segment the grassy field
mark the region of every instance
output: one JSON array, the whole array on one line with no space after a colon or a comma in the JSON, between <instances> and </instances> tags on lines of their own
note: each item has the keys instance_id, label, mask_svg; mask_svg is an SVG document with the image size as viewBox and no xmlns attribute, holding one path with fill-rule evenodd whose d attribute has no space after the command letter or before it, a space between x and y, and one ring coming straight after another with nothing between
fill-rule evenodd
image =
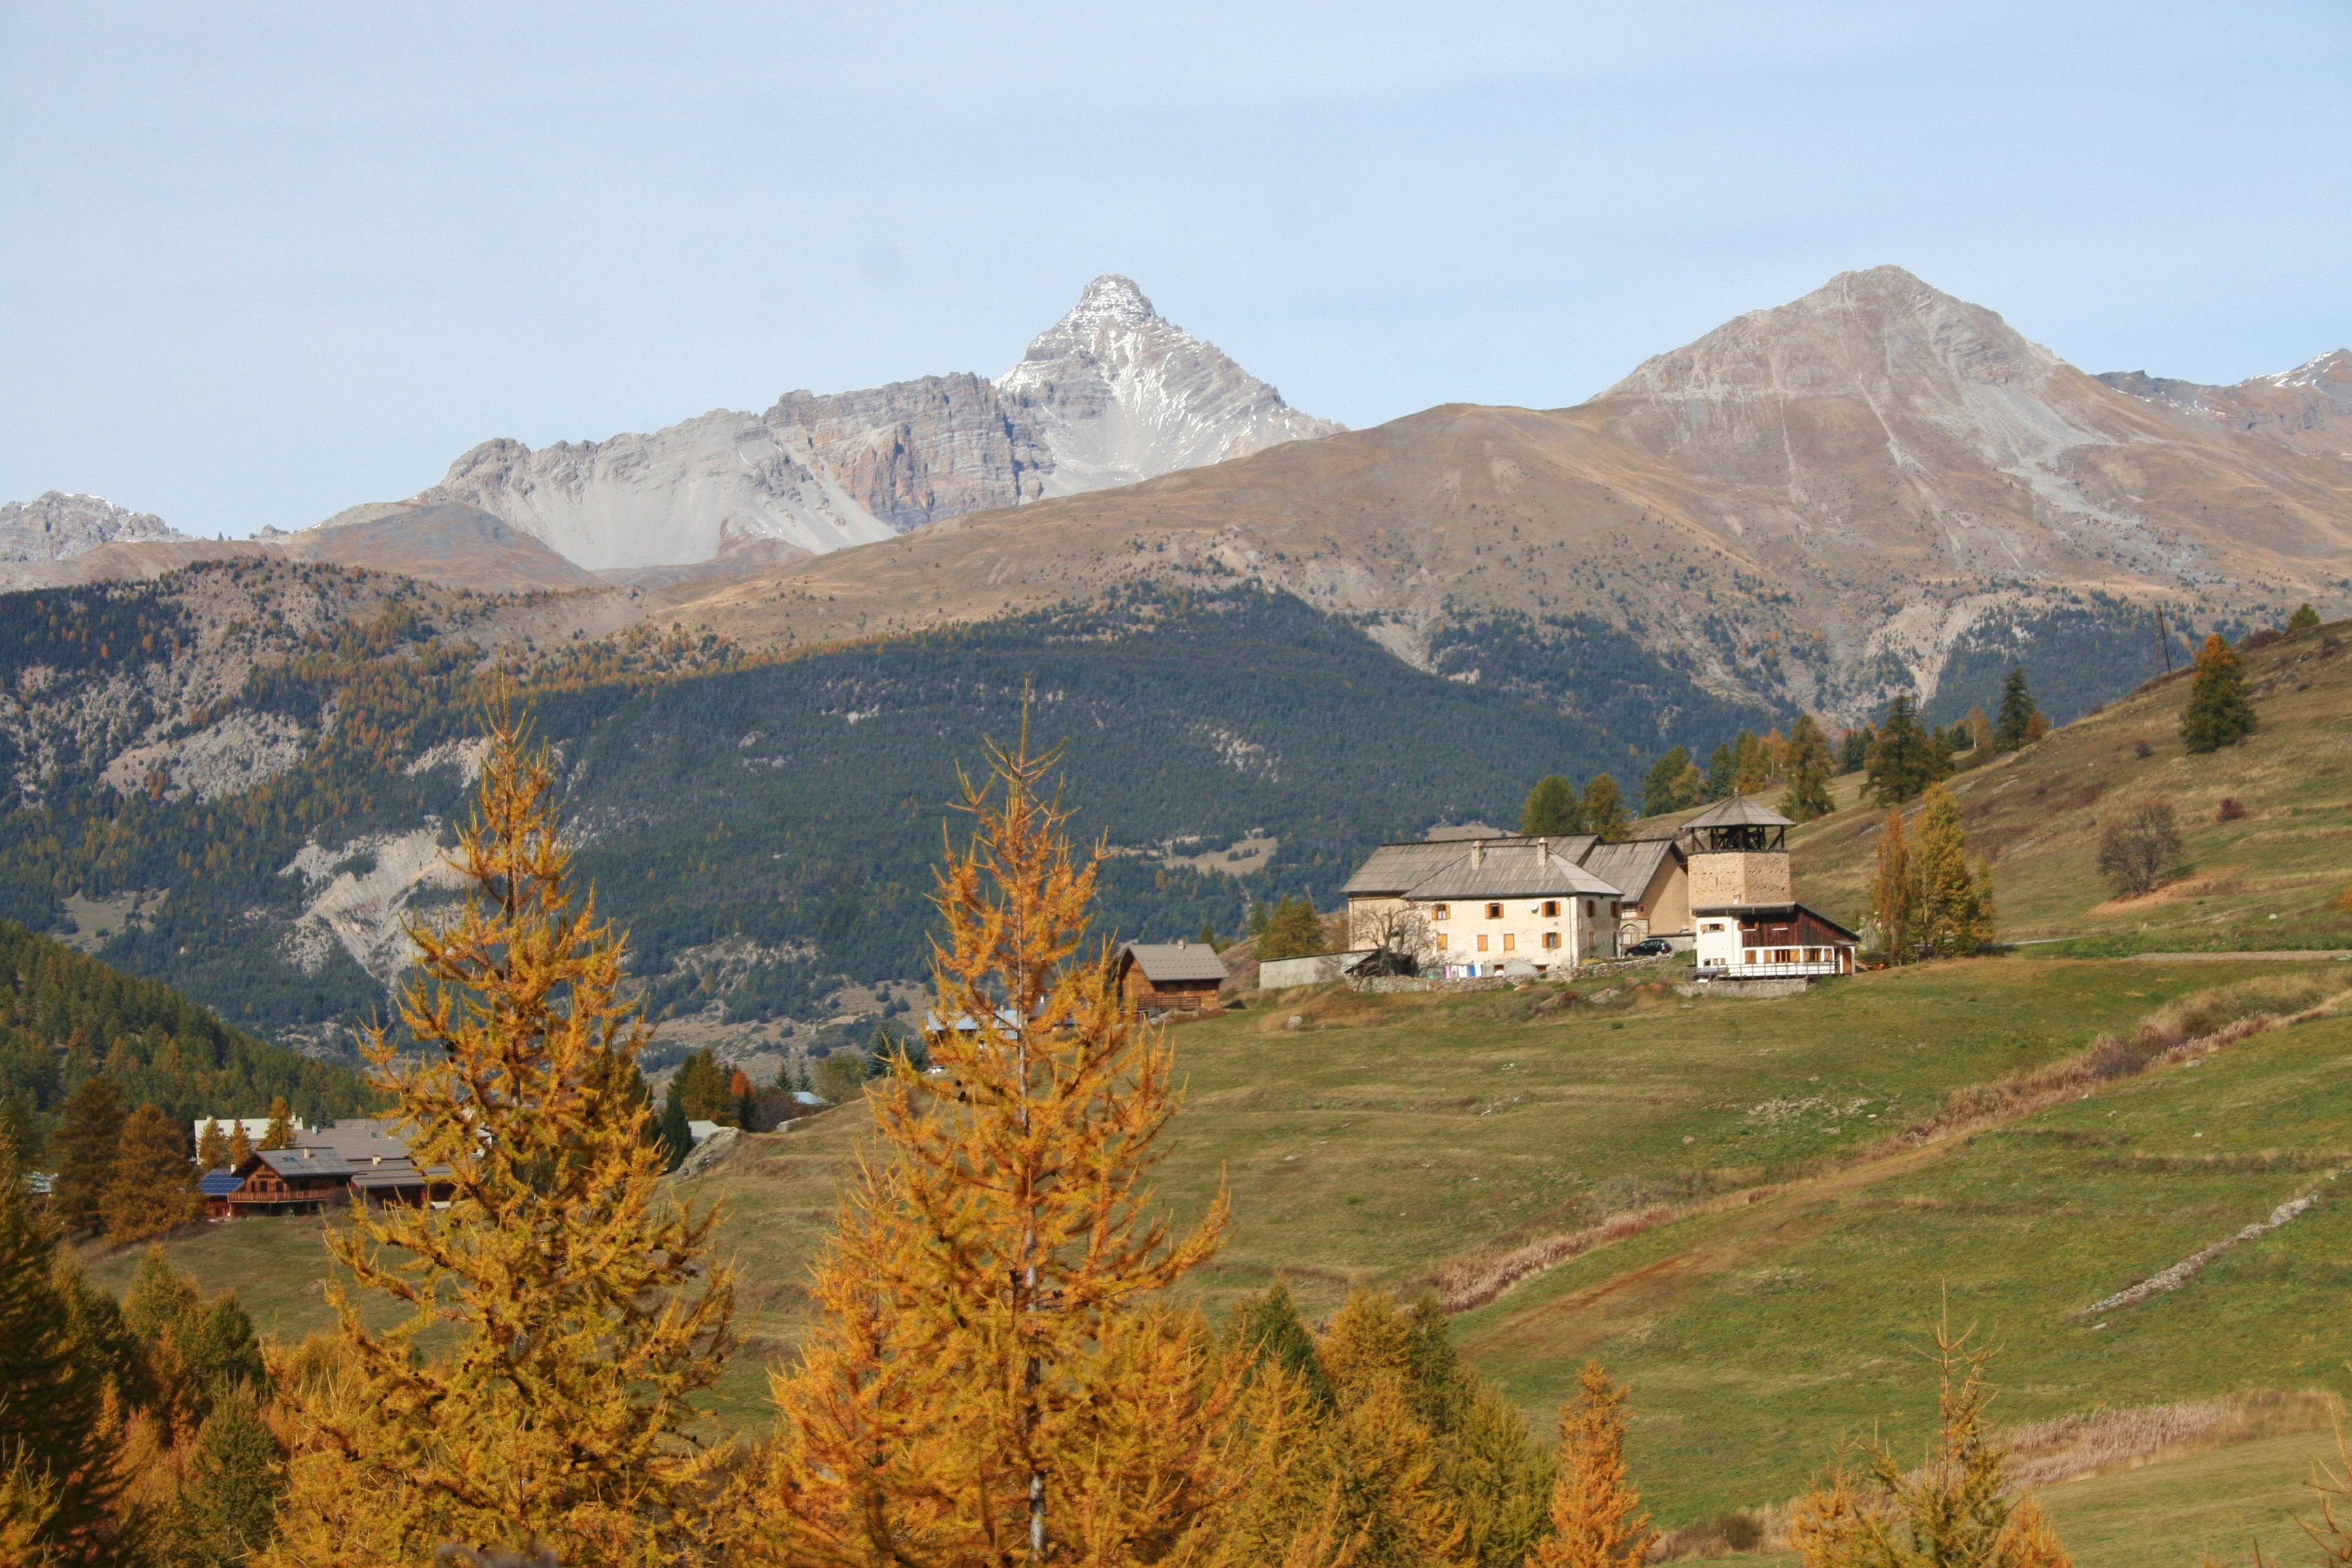
<instances>
[{"instance_id":1,"label":"grassy field","mask_svg":"<svg viewBox=\"0 0 2352 1568\"><path fill-rule=\"evenodd\" d=\"M2352 1263L2352 1212L2327 1205L2215 1264L2193 1287L2090 1327L2067 1314L2198 1249L2352 1164L2352 1023L2324 1022L2254 1037L2203 1066L2159 1071L1972 1139L1864 1159L1887 1129L1936 1110L1949 1091L2048 1064L2183 995L2284 966L2009 957L1863 974L1788 1000L1685 1002L1668 991L1538 1013L1544 993L1360 998L1331 991L1275 998L1177 1032L1191 1093L1160 1175L1164 1199L1181 1215L1198 1214L1222 1180L1232 1187L1238 1222L1227 1250L1194 1281L1208 1308L1286 1276L1310 1311L1328 1310L1357 1281L1415 1290L1437 1266L1654 1203L1789 1182L1769 1202L1664 1226L1559 1266L1456 1321L1465 1350L1532 1412L1547 1412L1590 1353L1634 1382L1643 1413L1634 1455L1662 1517L1678 1521L1788 1497L1849 1436L1877 1426L1908 1442L1933 1399L1913 1355L1942 1294L2001 1346L2006 1419L2263 1386L2344 1386L2345 1336L2334 1323ZM726 1205L721 1249L741 1269L740 1321L751 1342L721 1384L725 1414L742 1422L761 1415L763 1363L788 1352L803 1308L802 1284L863 1121L851 1106L743 1146L686 1194ZM213 1226L172 1244L174 1258L213 1289L237 1289L265 1329L290 1337L323 1321L318 1220ZM136 1256L92 1248L98 1275L119 1287Z\"/></svg>"},{"instance_id":2,"label":"grassy field","mask_svg":"<svg viewBox=\"0 0 2352 1568\"><path fill-rule=\"evenodd\" d=\"M1329 989L1269 995L1176 1032L1189 1093L1160 1173L1161 1197L1181 1217L1200 1215L1222 1183L1235 1201L1231 1243L1187 1288L1211 1311L1280 1277L1318 1314L1360 1282L1417 1292L1443 1269L1663 1204L1703 1209L1565 1261L1455 1320L1465 1352L1542 1421L1591 1354L1636 1386L1635 1467L1665 1523L1788 1500L1851 1441L1875 1430L1907 1447L1923 1440L1934 1391L1916 1354L1942 1304L1999 1347L2003 1421L2270 1388L2352 1392L2341 1306L2352 1279L2352 1214L2333 1194L2352 1157L2352 1020L2340 1016L2254 1036L2202 1062L2098 1085L2082 1099L1927 1147L1887 1147L1888 1131L1937 1111L1954 1092L2035 1071L2191 995L2268 974L2342 986L2352 966L2132 959L2126 952L2352 945L2352 919L2328 909L2352 871L2352 656L2323 658L2310 636L2252 656L2265 729L2244 747L2189 762L2170 737L2179 684L2146 693L1958 782L1973 841L1993 853L2005 935L2074 938L2000 957L1861 974L1780 1001L1685 1000L1663 986L1617 980L1571 1004L1553 991L1361 998ZM865 1124L855 1104L740 1145L681 1194L725 1205L719 1251L737 1266L744 1348L719 1385L723 1419L761 1419L764 1364L789 1353L805 1307L803 1282ZM2310 1436L2291 1434L2063 1484L2050 1500L2085 1565L2195 1562L2205 1546L2240 1556L2245 1522L2263 1521L2266 1546L2293 1545L2278 1510L2298 1500ZM170 1246L209 1290L237 1289L264 1330L291 1338L322 1323L320 1221L207 1226ZM2097 815L2155 793L2175 802L2199 869L2195 884L2132 906L2108 904L2092 868ZM1796 835L1800 893L1838 913L1856 903L1878 819L1851 805ZM2179 1290L2091 1320L2076 1312L2313 1192L2326 1200L2282 1228L2237 1247ZM136 1255L89 1247L84 1260L109 1285L127 1283ZM2248 815L2215 822L2225 795Z\"/></svg>"}]
</instances>

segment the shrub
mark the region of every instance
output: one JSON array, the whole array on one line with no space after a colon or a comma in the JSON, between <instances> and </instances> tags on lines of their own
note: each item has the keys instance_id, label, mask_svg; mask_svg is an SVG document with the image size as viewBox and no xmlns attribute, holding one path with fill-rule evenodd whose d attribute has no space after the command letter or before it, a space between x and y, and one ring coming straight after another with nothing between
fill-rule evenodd
<instances>
[{"instance_id":1,"label":"shrub","mask_svg":"<svg viewBox=\"0 0 2352 1568\"><path fill-rule=\"evenodd\" d=\"M2109 824L2102 835L2097 861L2099 868L2118 898L2137 897L2187 874L2189 870L2174 813L2168 802L2154 801L2141 804L2120 819Z\"/></svg>"},{"instance_id":2,"label":"shrub","mask_svg":"<svg viewBox=\"0 0 2352 1568\"><path fill-rule=\"evenodd\" d=\"M2145 759L2153 754L2152 743L2144 739L2134 742L2133 750L2136 758Z\"/></svg>"},{"instance_id":3,"label":"shrub","mask_svg":"<svg viewBox=\"0 0 2352 1568\"><path fill-rule=\"evenodd\" d=\"M2242 819L2248 815L2246 807L2234 797L2224 797L2220 804L2216 818L2216 822L2229 822Z\"/></svg>"}]
</instances>

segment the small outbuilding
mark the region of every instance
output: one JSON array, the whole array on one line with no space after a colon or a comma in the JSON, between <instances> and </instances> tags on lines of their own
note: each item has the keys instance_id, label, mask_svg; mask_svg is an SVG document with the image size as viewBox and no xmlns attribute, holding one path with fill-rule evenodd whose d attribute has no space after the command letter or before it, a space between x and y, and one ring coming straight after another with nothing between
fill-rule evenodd
<instances>
[{"instance_id":1,"label":"small outbuilding","mask_svg":"<svg viewBox=\"0 0 2352 1568\"><path fill-rule=\"evenodd\" d=\"M1115 959L1114 978L1126 1000L1139 1012L1205 1012L1218 1009L1220 990L1227 977L1223 963L1211 947L1181 940L1171 943L1125 943Z\"/></svg>"}]
</instances>

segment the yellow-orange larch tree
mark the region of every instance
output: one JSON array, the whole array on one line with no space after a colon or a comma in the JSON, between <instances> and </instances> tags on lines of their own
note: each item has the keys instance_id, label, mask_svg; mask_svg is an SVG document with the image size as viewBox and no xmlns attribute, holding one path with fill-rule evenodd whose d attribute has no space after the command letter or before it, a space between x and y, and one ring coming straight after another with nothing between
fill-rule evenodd
<instances>
[{"instance_id":1,"label":"yellow-orange larch tree","mask_svg":"<svg viewBox=\"0 0 2352 1568\"><path fill-rule=\"evenodd\" d=\"M962 787L970 839L947 847L935 898L944 934L934 945L932 1071L919 1071L903 1055L866 1090L877 1136L813 1280L814 1316L797 1368L772 1376L780 1427L747 1547L772 1562L900 1568L1202 1561L1214 1554L1205 1523L1231 1503L1235 1390L1198 1317L1171 1314L1150 1300L1216 1250L1227 1221L1223 1196L1181 1237L1153 1207L1145 1178L1178 1097L1168 1041L1126 1005L1086 926L1103 849L1074 855L1059 795L1047 791L1057 757L1031 752L1025 722L1017 746L990 749L990 776Z\"/></svg>"},{"instance_id":2,"label":"yellow-orange larch tree","mask_svg":"<svg viewBox=\"0 0 2352 1568\"><path fill-rule=\"evenodd\" d=\"M2007 1450L1990 1435L1984 1416L1994 1393L1986 1373L1991 1352L1968 1347L1969 1333L1954 1333L1947 1320L1936 1331L1936 1359L1940 1374L1937 1445L1921 1466L1909 1468L1881 1444L1870 1445L1864 1479L1841 1470L1828 1484L1801 1500L1793 1510L1787 1536L1803 1568L1934 1568L1944 1563L1985 1568L2073 1568L2073 1560L2034 1498L2018 1488L2009 1477Z\"/></svg>"},{"instance_id":3,"label":"yellow-orange larch tree","mask_svg":"<svg viewBox=\"0 0 2352 1568\"><path fill-rule=\"evenodd\" d=\"M1591 1362L1580 1372L1579 1394L1561 1407L1558 1479L1551 1502L1552 1535L1536 1544L1527 1559L1530 1568L1635 1568L1644 1561L1652 1537L1623 1456L1629 1389L1612 1384L1598 1362Z\"/></svg>"},{"instance_id":4,"label":"yellow-orange larch tree","mask_svg":"<svg viewBox=\"0 0 2352 1568\"><path fill-rule=\"evenodd\" d=\"M630 1068L646 1038L638 1007L622 996L623 941L574 890L550 796L554 764L508 703L494 705L475 813L452 856L470 895L451 924L408 926L423 978L404 991L400 1016L422 1053L403 1061L381 1028L368 1050L382 1086L396 1097L416 1165L447 1204L356 1207L328 1246L359 1286L407 1310L393 1328L373 1329L340 1285L330 1292L339 1315L333 1373L299 1390L282 1536L265 1560L292 1567L426 1562L444 1543L541 1544L565 1564L669 1564L703 1552L719 1452L692 1439L693 1395L717 1379L730 1344L731 1275L705 1264L713 1215L677 1207L656 1188L663 1169Z\"/></svg>"}]
</instances>

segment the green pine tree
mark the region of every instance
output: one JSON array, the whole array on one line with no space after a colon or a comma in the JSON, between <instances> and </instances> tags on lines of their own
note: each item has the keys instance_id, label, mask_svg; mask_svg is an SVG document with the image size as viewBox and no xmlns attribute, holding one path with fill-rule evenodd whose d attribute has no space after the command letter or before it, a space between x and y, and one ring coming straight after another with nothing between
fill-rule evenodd
<instances>
[{"instance_id":1,"label":"green pine tree","mask_svg":"<svg viewBox=\"0 0 2352 1568\"><path fill-rule=\"evenodd\" d=\"M1692 764L1685 748L1676 745L1662 755L1644 776L1643 783L1643 813L1644 816L1658 816L1682 809L1685 803L1680 798L1684 776Z\"/></svg>"},{"instance_id":2,"label":"green pine tree","mask_svg":"<svg viewBox=\"0 0 2352 1568\"><path fill-rule=\"evenodd\" d=\"M2317 628L2323 623L2320 615L2311 604L2306 601L2288 619L2285 628L2289 633L2298 633Z\"/></svg>"},{"instance_id":3,"label":"green pine tree","mask_svg":"<svg viewBox=\"0 0 2352 1568\"><path fill-rule=\"evenodd\" d=\"M2021 666L2017 666L2005 678L1998 721L1993 732L1993 745L1996 751L2006 752L2020 750L2030 742L2032 720L2040 711L2030 691L2026 675Z\"/></svg>"},{"instance_id":4,"label":"green pine tree","mask_svg":"<svg viewBox=\"0 0 2352 1568\"><path fill-rule=\"evenodd\" d=\"M1220 940L1212 921L1204 920L1194 938L1195 942L1214 952L1221 946Z\"/></svg>"},{"instance_id":5,"label":"green pine tree","mask_svg":"<svg viewBox=\"0 0 2352 1568\"><path fill-rule=\"evenodd\" d=\"M278 1510L286 1489L284 1452L259 1413L257 1388L247 1384L224 1391L198 1434L194 1463L173 1521L180 1562L191 1568L222 1568L251 1561L276 1538Z\"/></svg>"},{"instance_id":6,"label":"green pine tree","mask_svg":"<svg viewBox=\"0 0 2352 1568\"><path fill-rule=\"evenodd\" d=\"M1587 814L1568 780L1558 775L1548 775L1536 784L1524 803L1519 824L1519 833L1528 837L1572 835L1588 831Z\"/></svg>"},{"instance_id":7,"label":"green pine tree","mask_svg":"<svg viewBox=\"0 0 2352 1568\"><path fill-rule=\"evenodd\" d=\"M118 1536L118 1502L125 1481L116 1468L113 1431L107 1423L105 1373L79 1335L74 1287L80 1283L78 1268L58 1257L58 1236L29 1201L13 1148L0 1148L0 1537L20 1552L52 1554L34 1561L101 1564L135 1561L136 1542Z\"/></svg>"},{"instance_id":8,"label":"green pine tree","mask_svg":"<svg viewBox=\"0 0 2352 1568\"><path fill-rule=\"evenodd\" d=\"M1800 823L1812 821L1829 814L1834 808L1829 787L1832 766L1827 737L1810 713L1801 714L1790 732L1787 749L1787 788L1780 806L1782 814Z\"/></svg>"},{"instance_id":9,"label":"green pine tree","mask_svg":"<svg viewBox=\"0 0 2352 1568\"><path fill-rule=\"evenodd\" d=\"M1951 772L1949 753L1939 740L1921 727L1910 694L1898 692L1890 703L1884 723L1880 726L1866 765L1869 791L1879 805L1896 805L1913 800Z\"/></svg>"},{"instance_id":10,"label":"green pine tree","mask_svg":"<svg viewBox=\"0 0 2352 1568\"><path fill-rule=\"evenodd\" d=\"M82 1083L66 1100L55 1145L58 1165L52 1211L68 1234L95 1231L103 1225L101 1205L113 1178L119 1141L126 1116L114 1085L103 1077L94 1077Z\"/></svg>"},{"instance_id":11,"label":"green pine tree","mask_svg":"<svg viewBox=\"0 0 2352 1568\"><path fill-rule=\"evenodd\" d=\"M2242 668L2237 655L2218 634L2210 635L2196 658L2190 694L2179 731L2190 752L2210 752L2232 743L2256 727L2256 714L2248 697Z\"/></svg>"},{"instance_id":12,"label":"green pine tree","mask_svg":"<svg viewBox=\"0 0 2352 1568\"><path fill-rule=\"evenodd\" d=\"M1286 1280L1279 1279L1261 1294L1243 1298L1231 1310L1224 1333L1228 1347L1248 1356L1253 1366L1276 1365L1298 1379L1322 1411L1328 1413L1334 1398L1331 1384L1316 1355L1313 1337L1299 1316Z\"/></svg>"},{"instance_id":13,"label":"green pine tree","mask_svg":"<svg viewBox=\"0 0 2352 1568\"><path fill-rule=\"evenodd\" d=\"M1625 837L1630 826L1619 787L1609 773L1599 773L1587 781L1582 804L1583 830L1596 835L1604 841L1619 841Z\"/></svg>"},{"instance_id":14,"label":"green pine tree","mask_svg":"<svg viewBox=\"0 0 2352 1568\"><path fill-rule=\"evenodd\" d=\"M666 1163L666 1170L676 1170L692 1150L692 1141L688 1116L674 1079L659 1121L658 1134Z\"/></svg>"},{"instance_id":15,"label":"green pine tree","mask_svg":"<svg viewBox=\"0 0 2352 1568\"><path fill-rule=\"evenodd\" d=\"M1847 774L1861 772L1866 767L1869 749L1875 738L1874 728L1866 724L1861 727L1848 730L1842 736L1839 763L1839 773Z\"/></svg>"},{"instance_id":16,"label":"green pine tree","mask_svg":"<svg viewBox=\"0 0 2352 1568\"><path fill-rule=\"evenodd\" d=\"M1710 756L1706 776L1706 793L1707 800L1717 801L1729 798L1735 791L1738 773L1737 755L1729 745L1719 745Z\"/></svg>"}]
</instances>

